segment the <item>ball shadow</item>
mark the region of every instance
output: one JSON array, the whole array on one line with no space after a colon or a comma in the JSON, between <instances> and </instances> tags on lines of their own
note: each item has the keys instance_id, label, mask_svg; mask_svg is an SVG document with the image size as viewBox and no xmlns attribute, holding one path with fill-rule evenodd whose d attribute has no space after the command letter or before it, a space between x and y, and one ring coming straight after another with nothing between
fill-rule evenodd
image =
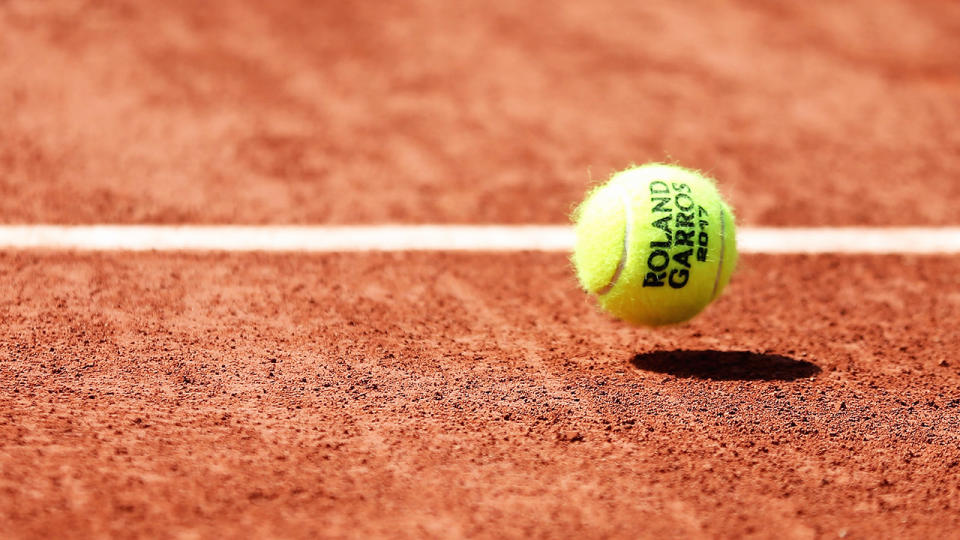
<instances>
[{"instance_id":1,"label":"ball shadow","mask_svg":"<svg viewBox=\"0 0 960 540\"><path fill-rule=\"evenodd\" d=\"M819 367L810 362L775 354L763 354L746 351L684 350L671 350L638 354L632 358L631 363L637 368L648 371L667 374L682 378L721 380L789 381L811 377L821 372Z\"/></svg>"}]
</instances>

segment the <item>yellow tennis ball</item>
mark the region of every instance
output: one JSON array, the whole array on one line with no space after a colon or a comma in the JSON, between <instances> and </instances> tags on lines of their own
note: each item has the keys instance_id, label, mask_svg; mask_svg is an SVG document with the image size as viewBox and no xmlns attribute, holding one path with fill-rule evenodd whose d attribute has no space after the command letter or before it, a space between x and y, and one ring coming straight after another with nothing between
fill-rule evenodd
<instances>
[{"instance_id":1,"label":"yellow tennis ball","mask_svg":"<svg viewBox=\"0 0 960 540\"><path fill-rule=\"evenodd\" d=\"M652 163L615 173L606 184L591 191L573 214L576 240L572 259L579 281L585 290L596 297L600 306L613 315L633 324L655 326L682 322L692 318L722 293L736 265L737 255L734 215L717 190L714 181L692 170L673 165Z\"/></svg>"}]
</instances>

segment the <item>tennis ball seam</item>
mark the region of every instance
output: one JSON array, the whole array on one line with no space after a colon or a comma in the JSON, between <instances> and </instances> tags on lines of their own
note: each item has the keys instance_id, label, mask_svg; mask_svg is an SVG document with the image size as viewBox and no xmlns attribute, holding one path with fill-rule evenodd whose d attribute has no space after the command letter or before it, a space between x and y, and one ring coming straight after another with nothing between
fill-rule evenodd
<instances>
[{"instance_id":1,"label":"tennis ball seam","mask_svg":"<svg viewBox=\"0 0 960 540\"><path fill-rule=\"evenodd\" d=\"M603 296L610 292L615 286L619 280L628 260L631 235L634 220L632 204L632 199L629 192L626 187L620 186L620 189L623 195L623 201L625 212L623 240L623 247L618 265L615 270L608 283L594 293L599 296Z\"/></svg>"},{"instance_id":2,"label":"tennis ball seam","mask_svg":"<svg viewBox=\"0 0 960 540\"><path fill-rule=\"evenodd\" d=\"M715 278L711 295L711 299L715 299L717 295L719 283L722 275L725 253L726 240L725 239L725 223L726 221L725 214L722 203L718 204L720 211L720 250Z\"/></svg>"}]
</instances>

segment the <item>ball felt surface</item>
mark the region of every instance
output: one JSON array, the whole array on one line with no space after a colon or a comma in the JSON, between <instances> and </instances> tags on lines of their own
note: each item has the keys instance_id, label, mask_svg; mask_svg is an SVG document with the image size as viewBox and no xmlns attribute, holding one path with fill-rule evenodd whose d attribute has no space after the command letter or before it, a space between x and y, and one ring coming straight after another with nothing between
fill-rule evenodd
<instances>
[{"instance_id":1,"label":"ball felt surface","mask_svg":"<svg viewBox=\"0 0 960 540\"><path fill-rule=\"evenodd\" d=\"M723 292L737 262L736 236L733 212L720 196L714 181L692 170L673 165L653 163L615 173L606 184L591 191L574 213L576 239L572 259L579 281L585 290L596 297L600 306L614 316L637 325L657 326L682 322L692 318Z\"/></svg>"}]
</instances>

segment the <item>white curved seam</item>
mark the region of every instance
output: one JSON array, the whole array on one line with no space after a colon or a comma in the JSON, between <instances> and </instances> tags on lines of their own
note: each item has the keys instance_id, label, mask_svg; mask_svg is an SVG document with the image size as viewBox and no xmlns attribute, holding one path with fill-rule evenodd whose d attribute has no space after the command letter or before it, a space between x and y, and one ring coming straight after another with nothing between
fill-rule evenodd
<instances>
[{"instance_id":1,"label":"white curved seam","mask_svg":"<svg viewBox=\"0 0 960 540\"><path fill-rule=\"evenodd\" d=\"M613 275L608 283L598 290L596 294L601 296L609 293L618 281L625 267L628 255L628 251L630 243L630 237L633 226L633 214L629 194L625 188L622 188L625 193L624 201L625 213L625 221L623 239L623 247L620 259Z\"/></svg>"},{"instance_id":2,"label":"white curved seam","mask_svg":"<svg viewBox=\"0 0 960 540\"><path fill-rule=\"evenodd\" d=\"M718 266L712 291L711 298L716 298L719 282L722 274L725 251L725 218L723 209L721 205L720 212L721 225L720 234L720 241L721 245Z\"/></svg>"}]
</instances>

